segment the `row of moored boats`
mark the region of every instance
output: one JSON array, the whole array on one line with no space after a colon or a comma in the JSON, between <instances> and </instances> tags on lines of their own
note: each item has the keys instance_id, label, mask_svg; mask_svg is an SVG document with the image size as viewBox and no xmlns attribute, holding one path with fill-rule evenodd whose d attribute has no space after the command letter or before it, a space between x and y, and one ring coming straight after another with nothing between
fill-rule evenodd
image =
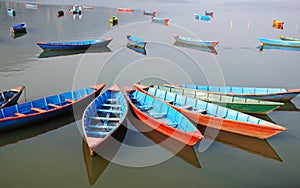
<instances>
[{"instance_id":1,"label":"row of moored boats","mask_svg":"<svg viewBox=\"0 0 300 188\"><path fill-rule=\"evenodd\" d=\"M300 90L292 90L272 88L258 88L215 86L179 85L152 85L148 86L139 84L135 84L135 88L125 87L122 92L118 85L114 85L101 93L106 84L100 84L95 86L79 89L18 104L16 104L24 88L24 86L2 92L0 96L0 131L6 131L18 128L23 127L57 117L70 112L76 109L85 109L82 118L82 128L86 141L89 146L92 155L99 152L103 147L102 143L119 129L126 117L128 110L128 104L137 117L151 128L156 130L163 134L183 143L192 146L204 137L195 124L201 125L224 131L257 138L262 139L266 139L287 129L284 127L253 116L248 114L265 114L283 105L281 102L289 101L299 94Z\"/></svg>"}]
</instances>

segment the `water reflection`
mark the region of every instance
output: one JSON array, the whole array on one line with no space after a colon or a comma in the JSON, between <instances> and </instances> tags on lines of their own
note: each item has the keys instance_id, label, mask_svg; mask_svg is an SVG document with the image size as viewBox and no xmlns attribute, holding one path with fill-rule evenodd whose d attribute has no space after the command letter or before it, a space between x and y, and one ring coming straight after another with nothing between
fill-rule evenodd
<instances>
[{"instance_id":1,"label":"water reflection","mask_svg":"<svg viewBox=\"0 0 300 188\"><path fill-rule=\"evenodd\" d=\"M71 50L50 50L52 51L47 50L43 51L39 56L39 58L47 58L61 56L66 56L79 54L90 53L99 53L110 52L112 51L109 47L105 46L105 47L89 49L85 49Z\"/></svg>"},{"instance_id":2,"label":"water reflection","mask_svg":"<svg viewBox=\"0 0 300 188\"><path fill-rule=\"evenodd\" d=\"M72 113L68 113L68 114L48 121L31 126L12 130L10 131L0 133L0 138L1 136L0 143L0 147L19 142L45 133L59 128L69 124L75 121L74 116Z\"/></svg>"},{"instance_id":3,"label":"water reflection","mask_svg":"<svg viewBox=\"0 0 300 188\"><path fill-rule=\"evenodd\" d=\"M294 103L290 102L285 102L283 106L281 106L277 109L275 110L278 111L294 111L295 112L300 111L300 109L298 109Z\"/></svg>"},{"instance_id":4,"label":"water reflection","mask_svg":"<svg viewBox=\"0 0 300 188\"><path fill-rule=\"evenodd\" d=\"M213 47L207 47L203 46L203 47L191 45L188 45L177 42L176 41L173 45L182 47L194 49L210 53L217 55L217 52L215 48Z\"/></svg>"},{"instance_id":5,"label":"water reflection","mask_svg":"<svg viewBox=\"0 0 300 188\"><path fill-rule=\"evenodd\" d=\"M183 160L193 166L197 168L201 168L201 166L197 156L195 152L194 147L189 146L184 144L165 135L155 130L154 130L142 122L129 111L127 115L127 120L138 130L155 144L158 145L163 148L172 153L177 157Z\"/></svg>"},{"instance_id":6,"label":"water reflection","mask_svg":"<svg viewBox=\"0 0 300 188\"><path fill-rule=\"evenodd\" d=\"M85 140L82 140L82 146L84 162L85 164L88 177L89 184L91 185L95 184L98 179L105 170L108 165L111 162L100 156L93 157L90 155L89 148Z\"/></svg>"},{"instance_id":7,"label":"water reflection","mask_svg":"<svg viewBox=\"0 0 300 188\"><path fill-rule=\"evenodd\" d=\"M229 146L235 148L266 158L267 158L282 162L282 160L275 150L272 147L268 142L267 140L257 139L258 138L249 137L232 133L223 131L221 131L207 127L204 127L199 125L198 127L204 135L204 137L209 139L213 139L218 142ZM216 134L217 134L217 138L214 138Z\"/></svg>"},{"instance_id":8,"label":"water reflection","mask_svg":"<svg viewBox=\"0 0 300 188\"><path fill-rule=\"evenodd\" d=\"M24 36L26 34L27 34L26 30L25 32L10 32L10 36L14 39Z\"/></svg>"},{"instance_id":9,"label":"water reflection","mask_svg":"<svg viewBox=\"0 0 300 188\"><path fill-rule=\"evenodd\" d=\"M136 52L141 54L146 55L146 49L144 48L134 47L134 46L129 44L128 42L126 46L126 47Z\"/></svg>"},{"instance_id":10,"label":"water reflection","mask_svg":"<svg viewBox=\"0 0 300 188\"><path fill-rule=\"evenodd\" d=\"M256 48L260 50L258 51L269 50L279 50L294 51L300 51L300 48L296 47L290 47L280 46L276 46L268 45L264 44L263 46L259 46Z\"/></svg>"}]
</instances>

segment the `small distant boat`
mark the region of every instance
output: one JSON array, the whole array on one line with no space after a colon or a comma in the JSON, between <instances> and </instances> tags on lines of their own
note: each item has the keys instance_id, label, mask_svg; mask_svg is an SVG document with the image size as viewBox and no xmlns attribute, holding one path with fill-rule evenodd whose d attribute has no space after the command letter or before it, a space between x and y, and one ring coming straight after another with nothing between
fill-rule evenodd
<instances>
[{"instance_id":1,"label":"small distant boat","mask_svg":"<svg viewBox=\"0 0 300 188\"><path fill-rule=\"evenodd\" d=\"M112 40L112 38L109 39L99 40L77 41L71 42L37 42L37 45L41 47L42 49L47 50L70 50L87 49L91 47L91 48L104 47L108 45Z\"/></svg>"},{"instance_id":2,"label":"small distant boat","mask_svg":"<svg viewBox=\"0 0 300 188\"><path fill-rule=\"evenodd\" d=\"M12 106L0 109L0 131L4 131L26 126L36 123L48 120L65 114L70 112L74 109L78 109L83 108L89 104L95 97L99 95L105 84L98 85L81 89L79 89L63 93L42 98Z\"/></svg>"},{"instance_id":3,"label":"small distant boat","mask_svg":"<svg viewBox=\"0 0 300 188\"><path fill-rule=\"evenodd\" d=\"M27 23L21 23L16 25L15 25L11 27L10 28L10 32L26 32L27 25L25 24Z\"/></svg>"},{"instance_id":4,"label":"small distant boat","mask_svg":"<svg viewBox=\"0 0 300 188\"><path fill-rule=\"evenodd\" d=\"M15 10L11 8L8 8L7 11L8 15L13 16L17 15L16 14Z\"/></svg>"},{"instance_id":5,"label":"small distant boat","mask_svg":"<svg viewBox=\"0 0 300 188\"><path fill-rule=\"evenodd\" d=\"M64 11L63 10L59 10L57 13L57 17L61 17L64 16Z\"/></svg>"},{"instance_id":6,"label":"small distant boat","mask_svg":"<svg viewBox=\"0 0 300 188\"><path fill-rule=\"evenodd\" d=\"M152 17L152 22L157 23L158 23L168 26L169 18L164 18Z\"/></svg>"},{"instance_id":7,"label":"small distant boat","mask_svg":"<svg viewBox=\"0 0 300 188\"><path fill-rule=\"evenodd\" d=\"M175 41L175 42L172 44L176 46L188 48L197 50L210 53L217 55L217 52L215 48L213 47L201 46L197 46L183 43Z\"/></svg>"},{"instance_id":8,"label":"small distant boat","mask_svg":"<svg viewBox=\"0 0 300 188\"><path fill-rule=\"evenodd\" d=\"M281 29L282 31L284 23L283 21L273 20L273 24L272 27L277 29Z\"/></svg>"},{"instance_id":9,"label":"small distant boat","mask_svg":"<svg viewBox=\"0 0 300 188\"><path fill-rule=\"evenodd\" d=\"M215 47L219 42L215 41L209 41L203 40L192 38L180 36L174 35L174 40L175 38L176 42L182 43L190 45L199 46L211 47Z\"/></svg>"},{"instance_id":10,"label":"small distant boat","mask_svg":"<svg viewBox=\"0 0 300 188\"><path fill-rule=\"evenodd\" d=\"M300 38L296 38L281 36L278 37L282 40L293 41L300 41Z\"/></svg>"},{"instance_id":11,"label":"small distant boat","mask_svg":"<svg viewBox=\"0 0 300 188\"><path fill-rule=\"evenodd\" d=\"M39 7L39 5L37 4L25 4L25 8L32 9L38 9Z\"/></svg>"},{"instance_id":12,"label":"small distant boat","mask_svg":"<svg viewBox=\"0 0 300 188\"><path fill-rule=\"evenodd\" d=\"M208 16L214 17L213 16L214 12L210 11L205 11L205 15Z\"/></svg>"},{"instance_id":13,"label":"small distant boat","mask_svg":"<svg viewBox=\"0 0 300 188\"><path fill-rule=\"evenodd\" d=\"M129 13L133 12L133 9L129 8L118 8L118 11L121 12L129 12Z\"/></svg>"},{"instance_id":14,"label":"small distant boat","mask_svg":"<svg viewBox=\"0 0 300 188\"><path fill-rule=\"evenodd\" d=\"M202 125L216 129L234 133L257 138L264 139L268 138L286 130L286 128L281 126L237 111L217 105L212 103L208 103L204 101L192 98L178 94L165 91L157 89L150 87L144 87L135 83L135 86L139 91L144 92L149 95L153 96L165 102L165 104L176 109L179 112L188 117L195 122Z\"/></svg>"},{"instance_id":15,"label":"small distant boat","mask_svg":"<svg viewBox=\"0 0 300 188\"><path fill-rule=\"evenodd\" d=\"M136 52L141 54L146 55L146 49L144 48L135 47L131 45L128 43L127 43L126 47Z\"/></svg>"},{"instance_id":16,"label":"small distant boat","mask_svg":"<svg viewBox=\"0 0 300 188\"><path fill-rule=\"evenodd\" d=\"M191 146L196 144L199 140L203 138L203 136L199 130L184 116L180 113L171 107L165 104L161 101L151 96L144 93L128 87L124 88L125 95L132 109L140 120L146 124L150 127L170 137L183 143Z\"/></svg>"},{"instance_id":17,"label":"small distant boat","mask_svg":"<svg viewBox=\"0 0 300 188\"><path fill-rule=\"evenodd\" d=\"M267 101L252 99L245 98L233 96L222 95L217 93L213 93L201 92L201 91L188 88L182 88L170 85L165 84L165 86L153 85L154 88L174 93L193 98L212 103L228 108L239 111L244 113L253 114L266 114L284 105L284 103L275 102Z\"/></svg>"},{"instance_id":18,"label":"small distant boat","mask_svg":"<svg viewBox=\"0 0 300 188\"><path fill-rule=\"evenodd\" d=\"M96 98L86 109L83 115L82 122L82 126L84 133L85 139L90 149L91 156L95 155L97 151L101 151L104 146L102 143L108 138L115 132L116 132L123 122L126 116L128 109L127 102L118 85L113 85L113 86Z\"/></svg>"},{"instance_id":19,"label":"small distant boat","mask_svg":"<svg viewBox=\"0 0 300 188\"><path fill-rule=\"evenodd\" d=\"M68 13L73 14L77 14L81 15L82 11L82 6L78 5L74 5L71 10L70 8L68 11Z\"/></svg>"},{"instance_id":20,"label":"small distant boat","mask_svg":"<svg viewBox=\"0 0 300 188\"><path fill-rule=\"evenodd\" d=\"M92 9L93 11L94 7L95 6L92 6L82 5L82 9Z\"/></svg>"},{"instance_id":21,"label":"small distant boat","mask_svg":"<svg viewBox=\"0 0 300 188\"><path fill-rule=\"evenodd\" d=\"M144 10L143 13L143 15L149 15L155 17L156 15L156 11L150 11Z\"/></svg>"},{"instance_id":22,"label":"small distant boat","mask_svg":"<svg viewBox=\"0 0 300 188\"><path fill-rule=\"evenodd\" d=\"M27 34L27 32L10 32L10 36L14 39L21 37Z\"/></svg>"},{"instance_id":23,"label":"small distant boat","mask_svg":"<svg viewBox=\"0 0 300 188\"><path fill-rule=\"evenodd\" d=\"M138 37L132 35L128 35L126 36L128 40L127 46L128 45L130 45L136 48L145 48L145 47L147 43L148 42L146 42L142 39Z\"/></svg>"},{"instance_id":24,"label":"small distant boat","mask_svg":"<svg viewBox=\"0 0 300 188\"><path fill-rule=\"evenodd\" d=\"M113 26L117 25L118 23L118 18L115 16L113 16L109 18L110 25Z\"/></svg>"},{"instance_id":25,"label":"small distant boat","mask_svg":"<svg viewBox=\"0 0 300 188\"><path fill-rule=\"evenodd\" d=\"M16 104L25 87L23 86L19 86L19 87L12 89L7 90L0 93L0 109L3 108L14 105Z\"/></svg>"},{"instance_id":26,"label":"small distant boat","mask_svg":"<svg viewBox=\"0 0 300 188\"><path fill-rule=\"evenodd\" d=\"M198 14L195 14L195 19L197 20L210 21L211 20L211 16Z\"/></svg>"},{"instance_id":27,"label":"small distant boat","mask_svg":"<svg viewBox=\"0 0 300 188\"><path fill-rule=\"evenodd\" d=\"M300 47L300 41L296 41L282 40L271 39L263 38L258 38L258 39L260 42L260 46L263 48L264 45L277 46L291 47L298 48Z\"/></svg>"},{"instance_id":28,"label":"small distant boat","mask_svg":"<svg viewBox=\"0 0 300 188\"><path fill-rule=\"evenodd\" d=\"M216 93L224 95L241 97L257 99L272 101L285 102L289 101L295 97L299 94L300 94L300 89L295 89L273 88L264 88L244 87L222 86L218 86L198 85L194 85L178 84L177 86L181 87L182 88L188 88L202 91L203 92L212 93Z\"/></svg>"}]
</instances>

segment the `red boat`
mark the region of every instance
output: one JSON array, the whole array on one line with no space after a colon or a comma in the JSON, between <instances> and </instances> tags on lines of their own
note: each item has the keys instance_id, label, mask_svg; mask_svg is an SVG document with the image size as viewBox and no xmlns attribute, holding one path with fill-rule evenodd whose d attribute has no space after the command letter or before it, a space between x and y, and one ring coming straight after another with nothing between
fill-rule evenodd
<instances>
[{"instance_id":1,"label":"red boat","mask_svg":"<svg viewBox=\"0 0 300 188\"><path fill-rule=\"evenodd\" d=\"M158 131L166 135L187 145L194 146L201 138L202 140L203 136L199 130L185 117L180 113L173 108L167 105L161 101L156 99L151 96L147 95L144 93L128 87L125 87L124 90L126 99L127 99L132 109L135 113L138 118L143 122L153 129Z\"/></svg>"},{"instance_id":2,"label":"red boat","mask_svg":"<svg viewBox=\"0 0 300 188\"><path fill-rule=\"evenodd\" d=\"M275 124L243 113L220 106L214 104L180 95L178 94L139 85L140 84L135 84L135 86L138 90L154 97L156 97L163 101L168 105L189 118L190 119L198 124L202 125L216 129L234 133L258 138L263 139L270 137L286 130L286 128Z\"/></svg>"}]
</instances>

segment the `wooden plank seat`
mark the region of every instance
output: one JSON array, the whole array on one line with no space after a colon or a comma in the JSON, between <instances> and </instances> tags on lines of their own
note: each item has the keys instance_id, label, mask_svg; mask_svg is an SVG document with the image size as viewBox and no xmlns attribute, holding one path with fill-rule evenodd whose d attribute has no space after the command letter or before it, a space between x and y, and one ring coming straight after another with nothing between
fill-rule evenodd
<instances>
[{"instance_id":1,"label":"wooden plank seat","mask_svg":"<svg viewBox=\"0 0 300 188\"><path fill-rule=\"evenodd\" d=\"M18 113L18 112L13 115L17 116L22 117L27 115L20 113Z\"/></svg>"},{"instance_id":2,"label":"wooden plank seat","mask_svg":"<svg viewBox=\"0 0 300 188\"><path fill-rule=\"evenodd\" d=\"M122 106L118 104L104 104L101 106L109 107L113 107L120 108Z\"/></svg>"},{"instance_id":3,"label":"wooden plank seat","mask_svg":"<svg viewBox=\"0 0 300 188\"><path fill-rule=\"evenodd\" d=\"M69 99L65 99L66 102L73 103L77 101L75 100Z\"/></svg>"},{"instance_id":4,"label":"wooden plank seat","mask_svg":"<svg viewBox=\"0 0 300 188\"><path fill-rule=\"evenodd\" d=\"M107 129L105 128L112 129L116 127L116 126L102 125L88 125L89 128L102 129Z\"/></svg>"},{"instance_id":5,"label":"wooden plank seat","mask_svg":"<svg viewBox=\"0 0 300 188\"><path fill-rule=\"evenodd\" d=\"M30 109L33 111L35 111L40 113L48 111L43 109L42 109L34 107Z\"/></svg>"},{"instance_id":6,"label":"wooden plank seat","mask_svg":"<svg viewBox=\"0 0 300 188\"><path fill-rule=\"evenodd\" d=\"M155 106L153 105L142 105L137 107L139 108L139 109L143 111L143 110L146 111L151 109Z\"/></svg>"},{"instance_id":7,"label":"wooden plank seat","mask_svg":"<svg viewBox=\"0 0 300 188\"><path fill-rule=\"evenodd\" d=\"M121 118L117 118L103 117L91 117L91 119L98 120L111 121L119 121L120 119Z\"/></svg>"},{"instance_id":8,"label":"wooden plank seat","mask_svg":"<svg viewBox=\"0 0 300 188\"><path fill-rule=\"evenodd\" d=\"M91 135L104 136L108 135L109 133L110 132L105 132L91 131L86 131L86 134Z\"/></svg>"},{"instance_id":9,"label":"wooden plank seat","mask_svg":"<svg viewBox=\"0 0 300 188\"><path fill-rule=\"evenodd\" d=\"M186 106L181 106L179 107L187 110L192 110L193 107L190 105L184 105Z\"/></svg>"},{"instance_id":10,"label":"wooden plank seat","mask_svg":"<svg viewBox=\"0 0 300 188\"><path fill-rule=\"evenodd\" d=\"M55 104L49 103L48 106L56 108L63 107Z\"/></svg>"},{"instance_id":11,"label":"wooden plank seat","mask_svg":"<svg viewBox=\"0 0 300 188\"><path fill-rule=\"evenodd\" d=\"M101 112L110 113L115 114L119 114L123 113L123 112L119 110L105 109L99 109L96 111Z\"/></svg>"},{"instance_id":12,"label":"wooden plank seat","mask_svg":"<svg viewBox=\"0 0 300 188\"><path fill-rule=\"evenodd\" d=\"M164 113L149 113L150 116L154 118L162 118L166 116L168 114Z\"/></svg>"},{"instance_id":13,"label":"wooden plank seat","mask_svg":"<svg viewBox=\"0 0 300 188\"><path fill-rule=\"evenodd\" d=\"M178 122L170 122L172 123L167 123L167 125L172 127L177 128L179 124Z\"/></svg>"},{"instance_id":14,"label":"wooden plank seat","mask_svg":"<svg viewBox=\"0 0 300 188\"><path fill-rule=\"evenodd\" d=\"M207 110L205 109L195 109L194 111L198 113L205 114L207 113Z\"/></svg>"}]
</instances>

